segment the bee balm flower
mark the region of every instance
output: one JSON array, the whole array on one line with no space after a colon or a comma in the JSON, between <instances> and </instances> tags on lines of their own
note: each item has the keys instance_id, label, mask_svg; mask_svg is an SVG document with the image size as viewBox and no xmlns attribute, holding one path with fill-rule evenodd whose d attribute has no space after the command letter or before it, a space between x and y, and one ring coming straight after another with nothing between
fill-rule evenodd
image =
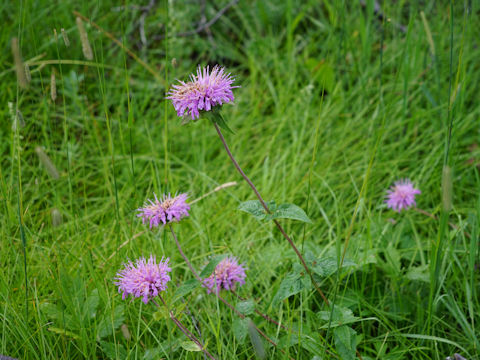
<instances>
[{"instance_id":1,"label":"bee balm flower","mask_svg":"<svg viewBox=\"0 0 480 360\"><path fill-rule=\"evenodd\" d=\"M388 207L398 212L416 205L415 199L415 195L422 193L419 189L415 189L411 181L407 179L406 179L395 182L395 183L388 192L387 198L385 201Z\"/></svg>"},{"instance_id":2,"label":"bee balm flower","mask_svg":"<svg viewBox=\"0 0 480 360\"><path fill-rule=\"evenodd\" d=\"M216 64L210 72L208 66L202 69L199 65L196 75L192 74L189 82L179 81L179 84L173 85L171 90L167 94L167 99L171 100L179 118L189 114L194 121L200 117L200 111L210 111L215 106L234 101L232 89L239 86L232 86L234 80L229 73L225 73L224 68L217 65Z\"/></svg>"},{"instance_id":3,"label":"bee balm flower","mask_svg":"<svg viewBox=\"0 0 480 360\"><path fill-rule=\"evenodd\" d=\"M157 264L155 256L151 255L147 262L143 256L137 260L135 264L130 261L126 264L124 264L124 269L118 272L115 283L118 287L119 293L123 292L122 298L124 299L129 295L133 295L133 297L142 297L142 300L146 305L150 299L156 297L159 293L166 290L168 281L170 281L170 276L167 274L172 270L168 265L169 259L162 258L158 264Z\"/></svg>"},{"instance_id":4,"label":"bee balm flower","mask_svg":"<svg viewBox=\"0 0 480 360\"><path fill-rule=\"evenodd\" d=\"M208 293L215 291L218 293L222 288L226 290L234 290L237 283L241 286L241 285L245 284L245 279L246 275L243 265L239 265L235 257L227 257L220 262L216 267L214 272L207 278L204 279L203 286L207 288Z\"/></svg>"},{"instance_id":5,"label":"bee balm flower","mask_svg":"<svg viewBox=\"0 0 480 360\"><path fill-rule=\"evenodd\" d=\"M172 198L170 194L164 195L160 201L154 193L154 200L149 200L145 203L143 208L136 209L140 212L136 215L142 218L143 223L149 222L150 228L159 226L161 222L165 225L170 222L175 221L179 221L184 217L189 216L188 210L191 208L186 202L188 195L184 193Z\"/></svg>"}]
</instances>

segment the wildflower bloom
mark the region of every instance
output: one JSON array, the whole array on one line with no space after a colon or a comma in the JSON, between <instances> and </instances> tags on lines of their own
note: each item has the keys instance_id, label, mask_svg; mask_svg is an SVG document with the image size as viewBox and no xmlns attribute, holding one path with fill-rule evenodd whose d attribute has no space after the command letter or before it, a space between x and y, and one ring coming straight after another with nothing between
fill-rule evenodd
<instances>
[{"instance_id":1,"label":"wildflower bloom","mask_svg":"<svg viewBox=\"0 0 480 360\"><path fill-rule=\"evenodd\" d=\"M186 202L188 195L184 193L172 198L170 194L164 194L160 201L154 193L154 200L149 200L144 205L144 207L137 209L138 213L137 216L142 218L143 223L149 222L150 228L159 226L161 222L165 225L170 222L175 221L179 221L184 217L189 216L188 210L190 210L190 206Z\"/></svg>"},{"instance_id":2,"label":"wildflower bloom","mask_svg":"<svg viewBox=\"0 0 480 360\"><path fill-rule=\"evenodd\" d=\"M133 297L142 297L142 301L147 304L149 299L155 297L161 292L166 290L168 281L170 281L170 277L168 274L171 270L168 264L169 260L167 257L164 261L163 256L158 264L157 264L155 255L150 255L148 261L143 257L139 258L135 263L135 264L130 261L126 264L124 264L124 269L118 272L115 283L118 287L119 293L123 291L122 299L125 299L129 295L133 295Z\"/></svg>"},{"instance_id":3,"label":"wildflower bloom","mask_svg":"<svg viewBox=\"0 0 480 360\"><path fill-rule=\"evenodd\" d=\"M190 115L193 121L200 117L200 111L210 111L214 107L234 100L232 89L239 86L232 86L235 79L229 73L225 73L224 68L217 65L210 71L208 66L202 69L199 65L197 69L197 75L191 74L189 82L179 81L179 84L173 85L171 90L167 94L167 99L171 100L179 118L185 115Z\"/></svg>"},{"instance_id":4,"label":"wildflower bloom","mask_svg":"<svg viewBox=\"0 0 480 360\"><path fill-rule=\"evenodd\" d=\"M415 199L415 195L422 193L419 189L414 188L413 184L408 178L395 182L395 183L388 192L387 198L385 201L388 207L398 212L402 211L403 209L407 209L412 206L416 205Z\"/></svg>"},{"instance_id":5,"label":"wildflower bloom","mask_svg":"<svg viewBox=\"0 0 480 360\"><path fill-rule=\"evenodd\" d=\"M214 286L217 293L223 288L227 290L234 290L237 283L241 286L241 285L245 284L245 269L241 263L239 266L237 259L234 257L226 257L216 266L215 270L209 277L204 279L203 286L207 288L208 293L214 291Z\"/></svg>"}]
</instances>

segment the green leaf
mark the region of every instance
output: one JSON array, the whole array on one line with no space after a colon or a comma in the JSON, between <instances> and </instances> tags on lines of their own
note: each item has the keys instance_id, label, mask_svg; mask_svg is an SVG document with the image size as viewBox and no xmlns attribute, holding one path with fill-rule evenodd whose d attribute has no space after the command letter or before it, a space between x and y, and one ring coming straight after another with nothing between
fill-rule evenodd
<instances>
[{"instance_id":1,"label":"green leaf","mask_svg":"<svg viewBox=\"0 0 480 360\"><path fill-rule=\"evenodd\" d=\"M197 352L202 350L202 349L199 345L192 341L182 341L180 345L184 350L192 352Z\"/></svg>"},{"instance_id":2,"label":"green leaf","mask_svg":"<svg viewBox=\"0 0 480 360\"><path fill-rule=\"evenodd\" d=\"M259 334L252 321L248 318L248 332L250 339L252 345L255 351L256 357L260 359L264 359L266 357L266 353L265 348Z\"/></svg>"},{"instance_id":3,"label":"green leaf","mask_svg":"<svg viewBox=\"0 0 480 360\"><path fill-rule=\"evenodd\" d=\"M355 322L361 318L354 316L352 311L348 308L337 305L335 304L334 309L332 314L330 310L324 311L319 311L316 315L318 319L327 323L325 326L328 326L328 322L330 321L330 316L332 317L332 321L329 327L336 327Z\"/></svg>"},{"instance_id":4,"label":"green leaf","mask_svg":"<svg viewBox=\"0 0 480 360\"><path fill-rule=\"evenodd\" d=\"M282 204L277 207L275 201L269 201L265 203L269 209L271 213L269 215L265 210L265 209L259 200L250 200L244 202L239 205L238 210L246 212L254 216L258 220L271 220L283 218L297 220L309 223L313 223L312 222L301 208L293 204Z\"/></svg>"},{"instance_id":5,"label":"green leaf","mask_svg":"<svg viewBox=\"0 0 480 360\"><path fill-rule=\"evenodd\" d=\"M244 315L248 315L252 314L255 310L255 303L253 300L249 299L250 300L243 301L237 304L236 308L240 313Z\"/></svg>"},{"instance_id":6,"label":"green leaf","mask_svg":"<svg viewBox=\"0 0 480 360\"><path fill-rule=\"evenodd\" d=\"M356 354L356 332L351 328L345 325L343 325L334 329L334 339L336 348L339 354L341 359L346 360L355 360Z\"/></svg>"},{"instance_id":7,"label":"green leaf","mask_svg":"<svg viewBox=\"0 0 480 360\"><path fill-rule=\"evenodd\" d=\"M219 262L220 263L227 255L222 254L224 255L218 255L213 257L207 265L202 271L199 276L203 279L211 275L215 269Z\"/></svg>"},{"instance_id":8,"label":"green leaf","mask_svg":"<svg viewBox=\"0 0 480 360\"><path fill-rule=\"evenodd\" d=\"M318 59L310 58L306 60L305 64L310 73L311 78L322 88L324 88L329 92L333 91L335 83L335 74L334 67L323 59Z\"/></svg>"},{"instance_id":9,"label":"green leaf","mask_svg":"<svg viewBox=\"0 0 480 360\"><path fill-rule=\"evenodd\" d=\"M99 300L98 289L94 289L87 298L84 304L84 319L87 319L95 317L99 303Z\"/></svg>"},{"instance_id":10,"label":"green leaf","mask_svg":"<svg viewBox=\"0 0 480 360\"><path fill-rule=\"evenodd\" d=\"M260 202L259 200L249 200L244 202L243 202L238 206L238 210L243 211L252 215L258 220L262 220L266 218L267 214L264 208ZM267 202L267 206L271 209L275 206L275 202Z\"/></svg>"},{"instance_id":11,"label":"green leaf","mask_svg":"<svg viewBox=\"0 0 480 360\"><path fill-rule=\"evenodd\" d=\"M164 354L170 352L172 353L177 351L180 347L180 342L179 338L174 338L172 339L166 340L161 343L157 347L148 349L147 348L144 354L142 360L155 360L162 359Z\"/></svg>"},{"instance_id":12,"label":"green leaf","mask_svg":"<svg viewBox=\"0 0 480 360\"><path fill-rule=\"evenodd\" d=\"M117 305L113 311L113 314L109 315L108 313L103 317L99 324L97 328L97 338L99 339L104 338L112 334L114 330L116 330L124 321L124 305Z\"/></svg>"},{"instance_id":13,"label":"green leaf","mask_svg":"<svg viewBox=\"0 0 480 360\"><path fill-rule=\"evenodd\" d=\"M270 217L270 219L286 218L300 221L308 223L312 223L312 222L304 211L304 210L297 206L293 204L280 204Z\"/></svg>"},{"instance_id":14,"label":"green leaf","mask_svg":"<svg viewBox=\"0 0 480 360\"><path fill-rule=\"evenodd\" d=\"M429 269L428 264L424 264L426 265L421 265L417 267L414 267L410 268L406 274L406 278L410 279L411 280L422 281L428 283L430 282L430 278L428 270Z\"/></svg>"},{"instance_id":15,"label":"green leaf","mask_svg":"<svg viewBox=\"0 0 480 360\"><path fill-rule=\"evenodd\" d=\"M336 257L327 257L319 260L310 252L305 253L305 257L307 264L314 273L322 277L327 277L335 273L338 269L338 262ZM342 268L350 267L357 265L352 260L345 259L341 267Z\"/></svg>"},{"instance_id":16,"label":"green leaf","mask_svg":"<svg viewBox=\"0 0 480 360\"><path fill-rule=\"evenodd\" d=\"M242 319L238 317L234 320L232 327L234 336L240 344L244 344L246 336L248 332L248 330L249 318L246 318Z\"/></svg>"},{"instance_id":17,"label":"green leaf","mask_svg":"<svg viewBox=\"0 0 480 360\"><path fill-rule=\"evenodd\" d=\"M127 353L123 345L119 344L110 343L110 342L101 341L100 343L102 350L109 359L121 360L127 358Z\"/></svg>"},{"instance_id":18,"label":"green leaf","mask_svg":"<svg viewBox=\"0 0 480 360\"><path fill-rule=\"evenodd\" d=\"M158 310L153 313L153 318L156 322L157 321L168 319L170 318L170 314L167 308L163 306L159 308L158 309Z\"/></svg>"},{"instance_id":19,"label":"green leaf","mask_svg":"<svg viewBox=\"0 0 480 360\"><path fill-rule=\"evenodd\" d=\"M205 113L206 117L216 124L221 128L233 134L235 134L234 133L228 125L218 109L216 108L215 108L210 111L206 111Z\"/></svg>"},{"instance_id":20,"label":"green leaf","mask_svg":"<svg viewBox=\"0 0 480 360\"><path fill-rule=\"evenodd\" d=\"M177 288L173 297L173 302L175 302L181 298L187 295L197 288L200 284L199 280L194 279L190 279L185 282L180 286Z\"/></svg>"},{"instance_id":21,"label":"green leaf","mask_svg":"<svg viewBox=\"0 0 480 360\"><path fill-rule=\"evenodd\" d=\"M40 312L44 314L47 318L52 319L57 319L60 315L61 317L61 311L56 305L49 303L44 303L40 304Z\"/></svg>"},{"instance_id":22,"label":"green leaf","mask_svg":"<svg viewBox=\"0 0 480 360\"><path fill-rule=\"evenodd\" d=\"M58 328L54 327L49 327L48 330L54 333L64 335L72 338L78 340L80 339L80 336L72 332L65 329Z\"/></svg>"},{"instance_id":23,"label":"green leaf","mask_svg":"<svg viewBox=\"0 0 480 360\"><path fill-rule=\"evenodd\" d=\"M305 274L302 266L298 264L294 264L294 271L286 275L272 301L272 306L277 306L279 302L285 299L302 291L303 289L311 287L311 281L308 275Z\"/></svg>"}]
</instances>

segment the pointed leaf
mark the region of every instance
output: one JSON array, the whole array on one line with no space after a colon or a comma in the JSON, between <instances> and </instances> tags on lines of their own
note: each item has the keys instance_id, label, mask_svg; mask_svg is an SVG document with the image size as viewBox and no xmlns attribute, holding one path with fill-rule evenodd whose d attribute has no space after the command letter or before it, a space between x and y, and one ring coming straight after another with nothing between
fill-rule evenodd
<instances>
[{"instance_id":1,"label":"pointed leaf","mask_svg":"<svg viewBox=\"0 0 480 360\"><path fill-rule=\"evenodd\" d=\"M214 256L207 265L202 271L199 276L203 279L211 275L215 269L215 267L227 256L225 255L216 255L218 256Z\"/></svg>"},{"instance_id":2,"label":"pointed leaf","mask_svg":"<svg viewBox=\"0 0 480 360\"><path fill-rule=\"evenodd\" d=\"M110 335L124 322L124 305L117 305L113 311L113 315L106 314L102 319L99 324L97 328L97 338L101 339Z\"/></svg>"},{"instance_id":3,"label":"pointed leaf","mask_svg":"<svg viewBox=\"0 0 480 360\"><path fill-rule=\"evenodd\" d=\"M252 215L258 220L262 220L267 218L267 214L264 208L260 202L259 200L249 200L242 203L238 206L238 210L246 212ZM275 201L269 201L265 203L270 210L270 211L274 211L276 210L276 206Z\"/></svg>"},{"instance_id":4,"label":"pointed leaf","mask_svg":"<svg viewBox=\"0 0 480 360\"><path fill-rule=\"evenodd\" d=\"M118 344L102 341L100 343L102 350L109 359L122 360L127 358L127 353L125 349L122 344Z\"/></svg>"},{"instance_id":5,"label":"pointed leaf","mask_svg":"<svg viewBox=\"0 0 480 360\"><path fill-rule=\"evenodd\" d=\"M345 325L335 328L334 333L335 346L339 354L341 359L348 360L355 360L356 354L356 332L351 328Z\"/></svg>"},{"instance_id":6,"label":"pointed leaf","mask_svg":"<svg viewBox=\"0 0 480 360\"><path fill-rule=\"evenodd\" d=\"M294 264L294 271L290 272L281 283L279 288L273 299L272 304L274 307L283 300L302 291L303 289L311 287L311 281L309 277L304 274L304 269L298 264Z\"/></svg>"},{"instance_id":7,"label":"pointed leaf","mask_svg":"<svg viewBox=\"0 0 480 360\"><path fill-rule=\"evenodd\" d=\"M248 327L249 319L247 318L242 319L237 317L234 321L232 327L234 336L240 344L244 344L246 336L248 332Z\"/></svg>"},{"instance_id":8,"label":"pointed leaf","mask_svg":"<svg viewBox=\"0 0 480 360\"><path fill-rule=\"evenodd\" d=\"M272 215L270 219L286 218L300 221L308 223L312 223L312 222L304 211L304 210L296 205L292 204L280 204L277 208Z\"/></svg>"},{"instance_id":9,"label":"pointed leaf","mask_svg":"<svg viewBox=\"0 0 480 360\"><path fill-rule=\"evenodd\" d=\"M206 111L205 114L207 117L209 119L223 129L233 134L235 133L230 129L230 128L218 109L214 109L210 111Z\"/></svg>"},{"instance_id":10,"label":"pointed leaf","mask_svg":"<svg viewBox=\"0 0 480 360\"><path fill-rule=\"evenodd\" d=\"M58 328L54 327L49 327L48 330L54 333L64 335L72 338L78 340L80 339L80 336L72 332L65 329Z\"/></svg>"},{"instance_id":11,"label":"pointed leaf","mask_svg":"<svg viewBox=\"0 0 480 360\"><path fill-rule=\"evenodd\" d=\"M195 279L190 279L185 282L176 289L173 299L173 302L175 302L181 298L187 295L194 290L200 285L199 281Z\"/></svg>"},{"instance_id":12,"label":"pointed leaf","mask_svg":"<svg viewBox=\"0 0 480 360\"><path fill-rule=\"evenodd\" d=\"M324 258L319 260L310 252L305 253L305 257L307 264L314 273L322 277L327 277L335 273L338 269L338 263L337 258L332 256ZM356 263L348 259L344 259L343 263L340 268L352 267L350 266L356 266Z\"/></svg>"},{"instance_id":13,"label":"pointed leaf","mask_svg":"<svg viewBox=\"0 0 480 360\"><path fill-rule=\"evenodd\" d=\"M249 299L250 300L243 301L237 304L236 309L241 313L244 315L248 315L252 314L255 310L255 303L253 300Z\"/></svg>"},{"instance_id":14,"label":"pointed leaf","mask_svg":"<svg viewBox=\"0 0 480 360\"><path fill-rule=\"evenodd\" d=\"M197 352L202 350L202 349L199 345L192 341L184 341L181 343L181 347L187 351L193 352Z\"/></svg>"}]
</instances>

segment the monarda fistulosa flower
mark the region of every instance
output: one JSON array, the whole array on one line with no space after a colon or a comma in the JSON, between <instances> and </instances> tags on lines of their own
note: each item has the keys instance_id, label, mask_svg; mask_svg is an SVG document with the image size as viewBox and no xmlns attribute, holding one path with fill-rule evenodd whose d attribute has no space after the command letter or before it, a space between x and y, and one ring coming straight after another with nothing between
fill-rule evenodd
<instances>
[{"instance_id":1,"label":"monarda fistulosa flower","mask_svg":"<svg viewBox=\"0 0 480 360\"><path fill-rule=\"evenodd\" d=\"M119 293L123 292L122 297L124 299L130 295L134 297L141 297L143 302L147 304L149 300L157 296L167 289L167 284L170 280L169 272L171 272L168 262L168 258L162 258L158 264L154 255L150 255L148 262L143 256L134 263L130 261L124 265L124 268L117 273L115 285L117 285Z\"/></svg>"},{"instance_id":2,"label":"monarda fistulosa flower","mask_svg":"<svg viewBox=\"0 0 480 360\"><path fill-rule=\"evenodd\" d=\"M204 279L203 286L207 288L208 293L214 291L218 292L223 289L228 290L235 290L236 286L241 286L245 284L245 280L246 276L245 269L242 264L238 264L237 258L233 257L225 257L216 267L213 273L209 277Z\"/></svg>"},{"instance_id":3,"label":"monarda fistulosa flower","mask_svg":"<svg viewBox=\"0 0 480 360\"><path fill-rule=\"evenodd\" d=\"M215 65L210 72L209 66L202 68L199 66L196 74L191 74L189 82L179 81L179 84L173 85L171 90L167 94L167 99L172 100L173 105L179 117L190 116L192 120L198 119L202 111L210 111L215 107L230 102L234 101L232 89L239 86L232 86L234 80L230 73L226 73L223 67Z\"/></svg>"},{"instance_id":4,"label":"monarda fistulosa flower","mask_svg":"<svg viewBox=\"0 0 480 360\"><path fill-rule=\"evenodd\" d=\"M188 195L184 193L173 197L169 193L168 195L164 194L160 201L154 193L154 200L149 200L144 205L144 207L137 209L138 213L137 216L142 218L143 223L149 223L150 228L157 227L161 224L165 225L171 222L178 222L183 218L189 216L188 210L190 210L190 206L186 202Z\"/></svg>"},{"instance_id":5,"label":"monarda fistulosa flower","mask_svg":"<svg viewBox=\"0 0 480 360\"><path fill-rule=\"evenodd\" d=\"M404 179L394 183L394 185L388 191L387 198L385 201L388 207L398 212L416 205L415 199L415 195L422 193L419 189L414 188L413 183L408 179Z\"/></svg>"}]
</instances>

